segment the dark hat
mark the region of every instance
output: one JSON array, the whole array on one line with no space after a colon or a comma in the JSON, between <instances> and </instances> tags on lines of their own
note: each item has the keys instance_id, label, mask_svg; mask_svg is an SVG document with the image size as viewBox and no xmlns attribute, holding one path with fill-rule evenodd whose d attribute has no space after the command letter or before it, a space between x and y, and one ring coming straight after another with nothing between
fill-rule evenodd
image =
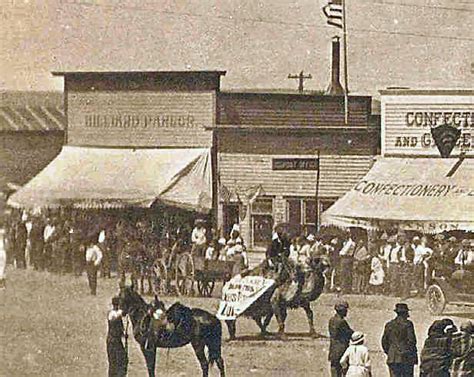
<instances>
[{"instance_id":1,"label":"dark hat","mask_svg":"<svg viewBox=\"0 0 474 377\"><path fill-rule=\"evenodd\" d=\"M112 305L119 305L120 301L120 298L118 296L114 296L112 299Z\"/></svg>"},{"instance_id":2,"label":"dark hat","mask_svg":"<svg viewBox=\"0 0 474 377\"><path fill-rule=\"evenodd\" d=\"M460 330L467 333L474 334L474 323L471 321L468 320L461 323L460 328Z\"/></svg>"},{"instance_id":3,"label":"dark hat","mask_svg":"<svg viewBox=\"0 0 474 377\"><path fill-rule=\"evenodd\" d=\"M409 309L406 303L397 303L394 310L397 313L408 313L409 311Z\"/></svg>"},{"instance_id":4,"label":"dark hat","mask_svg":"<svg viewBox=\"0 0 474 377\"><path fill-rule=\"evenodd\" d=\"M338 300L335 305L334 308L336 311L341 310L347 310L349 307L349 305L347 301L343 300Z\"/></svg>"}]
</instances>

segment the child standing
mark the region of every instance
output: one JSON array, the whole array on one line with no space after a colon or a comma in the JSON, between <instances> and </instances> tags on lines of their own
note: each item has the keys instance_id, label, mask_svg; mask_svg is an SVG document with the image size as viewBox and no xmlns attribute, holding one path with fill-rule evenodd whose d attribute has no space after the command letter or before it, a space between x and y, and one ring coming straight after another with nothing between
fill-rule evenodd
<instances>
[{"instance_id":1,"label":"child standing","mask_svg":"<svg viewBox=\"0 0 474 377\"><path fill-rule=\"evenodd\" d=\"M371 267L371 272L369 280L369 284L373 293L378 294L382 293L383 286L385 274L380 256L379 256L377 251L374 247L371 251L372 251Z\"/></svg>"},{"instance_id":2,"label":"child standing","mask_svg":"<svg viewBox=\"0 0 474 377\"><path fill-rule=\"evenodd\" d=\"M363 343L365 337L363 333L357 331L352 334L350 344L341 358L340 363L344 371L347 369L346 377L371 377L371 365L370 361L369 352L367 348Z\"/></svg>"}]
</instances>

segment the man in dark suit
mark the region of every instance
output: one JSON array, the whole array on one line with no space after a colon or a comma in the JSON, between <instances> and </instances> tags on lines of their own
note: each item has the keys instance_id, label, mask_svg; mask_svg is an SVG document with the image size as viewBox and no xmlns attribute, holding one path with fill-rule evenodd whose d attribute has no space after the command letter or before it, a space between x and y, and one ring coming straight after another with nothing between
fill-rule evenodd
<instances>
[{"instance_id":1,"label":"man in dark suit","mask_svg":"<svg viewBox=\"0 0 474 377\"><path fill-rule=\"evenodd\" d=\"M330 319L329 324L330 343L328 359L331 366L331 377L340 377L344 376L340 360L342 356L348 347L353 331L350 327L345 319L346 318L349 306L346 301L340 301L336 303L335 308L336 314Z\"/></svg>"},{"instance_id":2,"label":"man in dark suit","mask_svg":"<svg viewBox=\"0 0 474 377\"><path fill-rule=\"evenodd\" d=\"M395 309L398 317L388 322L385 326L384 333L382 339L382 346L384 351L387 356L387 362L391 377L414 377L414 367L418 362L416 342L416 337L413 324L408 318L409 314L408 306L404 303L397 303Z\"/></svg>"}]
</instances>

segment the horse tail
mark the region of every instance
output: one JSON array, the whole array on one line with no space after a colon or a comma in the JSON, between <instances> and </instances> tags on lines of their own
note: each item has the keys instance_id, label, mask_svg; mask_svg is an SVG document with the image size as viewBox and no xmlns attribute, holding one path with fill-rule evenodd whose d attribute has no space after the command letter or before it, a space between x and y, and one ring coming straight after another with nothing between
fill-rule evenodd
<instances>
[{"instance_id":1,"label":"horse tail","mask_svg":"<svg viewBox=\"0 0 474 377\"><path fill-rule=\"evenodd\" d=\"M216 321L210 329L208 336L208 340L207 344L208 350L209 362L211 366L216 362L220 362L222 357L221 353L222 333L222 326L220 321L216 319Z\"/></svg>"}]
</instances>

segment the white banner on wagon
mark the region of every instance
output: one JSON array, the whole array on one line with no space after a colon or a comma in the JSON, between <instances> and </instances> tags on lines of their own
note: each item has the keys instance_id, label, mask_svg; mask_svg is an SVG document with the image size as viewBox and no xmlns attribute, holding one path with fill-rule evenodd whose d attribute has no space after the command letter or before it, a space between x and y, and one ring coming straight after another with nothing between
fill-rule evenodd
<instances>
[{"instance_id":1,"label":"white banner on wagon","mask_svg":"<svg viewBox=\"0 0 474 377\"><path fill-rule=\"evenodd\" d=\"M235 320L240 315L245 312L245 310L275 284L275 280L265 278L261 276L249 276L241 277L241 275L236 275L224 285L222 292L222 296L218 311L216 315L219 320Z\"/></svg>"}]
</instances>

